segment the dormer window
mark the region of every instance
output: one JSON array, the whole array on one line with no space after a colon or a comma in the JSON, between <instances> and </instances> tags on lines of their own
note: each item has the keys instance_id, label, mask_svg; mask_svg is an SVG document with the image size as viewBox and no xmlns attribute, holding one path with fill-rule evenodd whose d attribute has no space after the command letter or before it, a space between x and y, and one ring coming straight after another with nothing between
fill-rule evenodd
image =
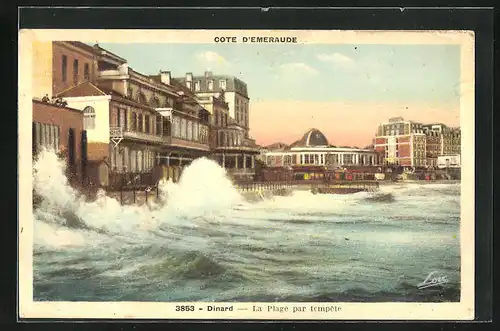
<instances>
[{"instance_id":1,"label":"dormer window","mask_svg":"<svg viewBox=\"0 0 500 331\"><path fill-rule=\"evenodd\" d=\"M201 87L200 89L200 81L196 81L195 84L195 91L200 91Z\"/></svg>"},{"instance_id":2,"label":"dormer window","mask_svg":"<svg viewBox=\"0 0 500 331\"><path fill-rule=\"evenodd\" d=\"M209 80L208 83L208 88L209 90L213 90L214 87L213 84L214 83L213 80Z\"/></svg>"},{"instance_id":3,"label":"dormer window","mask_svg":"<svg viewBox=\"0 0 500 331\"><path fill-rule=\"evenodd\" d=\"M221 79L219 82L219 87L224 90L226 89L226 81L225 79Z\"/></svg>"}]
</instances>

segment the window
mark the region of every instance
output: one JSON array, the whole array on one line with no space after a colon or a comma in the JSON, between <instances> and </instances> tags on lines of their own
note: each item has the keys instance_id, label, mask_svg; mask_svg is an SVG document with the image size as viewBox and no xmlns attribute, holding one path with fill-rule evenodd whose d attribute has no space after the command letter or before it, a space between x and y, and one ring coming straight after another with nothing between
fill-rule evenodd
<instances>
[{"instance_id":1,"label":"window","mask_svg":"<svg viewBox=\"0 0 500 331\"><path fill-rule=\"evenodd\" d=\"M178 137L180 137L181 133L180 134L181 128L180 118L178 117L174 117L174 122L173 120L174 125L173 132L173 136Z\"/></svg>"},{"instance_id":2,"label":"window","mask_svg":"<svg viewBox=\"0 0 500 331\"><path fill-rule=\"evenodd\" d=\"M36 152L39 150L39 147L43 147L51 149L58 151L59 147L60 139L60 130L59 126L54 125L50 124L45 124L37 122L33 122L33 151Z\"/></svg>"},{"instance_id":3,"label":"window","mask_svg":"<svg viewBox=\"0 0 500 331\"><path fill-rule=\"evenodd\" d=\"M137 114L134 112L132 112L131 115L131 122L130 129L134 131L137 130Z\"/></svg>"},{"instance_id":4,"label":"window","mask_svg":"<svg viewBox=\"0 0 500 331\"><path fill-rule=\"evenodd\" d=\"M137 97L137 102L141 104L147 104L147 100L145 95L144 94L140 92Z\"/></svg>"},{"instance_id":5,"label":"window","mask_svg":"<svg viewBox=\"0 0 500 331\"><path fill-rule=\"evenodd\" d=\"M196 81L195 84L195 91L200 91L200 81Z\"/></svg>"},{"instance_id":6,"label":"window","mask_svg":"<svg viewBox=\"0 0 500 331\"><path fill-rule=\"evenodd\" d=\"M124 108L122 108L121 110L120 108L121 116L121 120L120 125L123 129L124 130L128 130L128 110Z\"/></svg>"},{"instance_id":7,"label":"window","mask_svg":"<svg viewBox=\"0 0 500 331\"><path fill-rule=\"evenodd\" d=\"M213 80L209 80L208 83L208 88L209 90L213 90Z\"/></svg>"},{"instance_id":8,"label":"window","mask_svg":"<svg viewBox=\"0 0 500 331\"><path fill-rule=\"evenodd\" d=\"M198 124L197 122L193 122L193 140L197 141L199 140L198 131Z\"/></svg>"},{"instance_id":9,"label":"window","mask_svg":"<svg viewBox=\"0 0 500 331\"><path fill-rule=\"evenodd\" d=\"M84 129L87 130L91 130L95 129L95 110L93 107L89 106L88 106L83 109L84 116Z\"/></svg>"},{"instance_id":10,"label":"window","mask_svg":"<svg viewBox=\"0 0 500 331\"><path fill-rule=\"evenodd\" d=\"M170 120L162 117L163 127L163 136L171 136L171 128L172 124Z\"/></svg>"},{"instance_id":11,"label":"window","mask_svg":"<svg viewBox=\"0 0 500 331\"><path fill-rule=\"evenodd\" d=\"M138 114L137 129L138 132L144 132L143 120L143 116L142 114Z\"/></svg>"},{"instance_id":12,"label":"window","mask_svg":"<svg viewBox=\"0 0 500 331\"><path fill-rule=\"evenodd\" d=\"M186 139L187 133L187 123L186 119L181 119L181 131L180 136L181 138Z\"/></svg>"},{"instance_id":13,"label":"window","mask_svg":"<svg viewBox=\"0 0 500 331\"><path fill-rule=\"evenodd\" d=\"M78 59L75 59L73 62L73 80L74 84L77 84L78 82L78 74L79 66Z\"/></svg>"},{"instance_id":14,"label":"window","mask_svg":"<svg viewBox=\"0 0 500 331\"><path fill-rule=\"evenodd\" d=\"M158 108L160 106L160 102L158 98L156 96L152 96L154 97L151 97L150 102L150 106L153 108Z\"/></svg>"},{"instance_id":15,"label":"window","mask_svg":"<svg viewBox=\"0 0 500 331\"><path fill-rule=\"evenodd\" d=\"M221 79L219 82L219 86L220 88L225 90L226 88L226 81L225 79Z\"/></svg>"},{"instance_id":16,"label":"window","mask_svg":"<svg viewBox=\"0 0 500 331\"><path fill-rule=\"evenodd\" d=\"M62 59L61 66L62 66L61 71L62 77L62 81L65 82L67 81L67 57L66 55L62 55Z\"/></svg>"},{"instance_id":17,"label":"window","mask_svg":"<svg viewBox=\"0 0 500 331\"><path fill-rule=\"evenodd\" d=\"M149 134L150 132L150 117L149 115L145 115L145 120L144 118L145 124L145 132Z\"/></svg>"},{"instance_id":18,"label":"window","mask_svg":"<svg viewBox=\"0 0 500 331\"><path fill-rule=\"evenodd\" d=\"M162 135L162 132L163 120L161 115L157 115L156 120L156 134L160 136Z\"/></svg>"},{"instance_id":19,"label":"window","mask_svg":"<svg viewBox=\"0 0 500 331\"><path fill-rule=\"evenodd\" d=\"M72 166L74 165L76 161L76 157L75 153L76 145L75 132L74 128L70 128L68 132L68 163L71 167Z\"/></svg>"},{"instance_id":20,"label":"window","mask_svg":"<svg viewBox=\"0 0 500 331\"><path fill-rule=\"evenodd\" d=\"M191 121L187 121L187 138L188 140L192 140L193 139L192 132L192 123Z\"/></svg>"},{"instance_id":21,"label":"window","mask_svg":"<svg viewBox=\"0 0 500 331\"><path fill-rule=\"evenodd\" d=\"M85 80L89 80L90 78L90 68L88 63L85 63L84 68L84 78Z\"/></svg>"}]
</instances>

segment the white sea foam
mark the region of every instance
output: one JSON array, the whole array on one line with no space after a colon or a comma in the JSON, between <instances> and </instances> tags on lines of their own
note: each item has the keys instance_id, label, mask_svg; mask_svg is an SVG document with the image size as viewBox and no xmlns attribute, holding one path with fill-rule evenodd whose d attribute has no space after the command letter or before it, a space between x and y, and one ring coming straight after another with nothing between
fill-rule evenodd
<instances>
[{"instance_id":1,"label":"white sea foam","mask_svg":"<svg viewBox=\"0 0 500 331\"><path fill-rule=\"evenodd\" d=\"M35 232L35 245L52 248L103 244L120 246L127 242L143 243L153 240L163 240L173 247L207 248L214 241L240 234L242 225L252 230L247 235L261 238L264 234L271 237L270 231L289 230L292 235L301 221L318 221L334 224L338 222L355 223L369 219L373 222L394 222L394 214L400 209L401 215L409 219L421 216L421 199L407 198L414 191L420 195L430 194L429 186L416 184L381 185L381 194L392 194L396 201L404 202L404 209L389 202L372 203L365 200L374 194L363 192L344 195L315 195L308 191L295 191L291 196L268 199L254 203L246 202L233 186L224 169L214 162L204 158L194 160L184 171L178 184L169 181L160 183L160 193L165 204L154 207L131 205L122 206L118 201L100 192L97 199L92 202L86 201L69 185L65 175L65 162L57 158L53 151L43 150L34 164L33 174L35 191L43 200L34 212ZM448 213L440 204L440 199L429 201L427 208L437 216ZM220 239L210 237L210 231L219 231ZM315 233L316 226L306 232ZM186 233L184 229L191 229L196 232ZM439 190L451 187L440 185Z\"/></svg>"}]
</instances>

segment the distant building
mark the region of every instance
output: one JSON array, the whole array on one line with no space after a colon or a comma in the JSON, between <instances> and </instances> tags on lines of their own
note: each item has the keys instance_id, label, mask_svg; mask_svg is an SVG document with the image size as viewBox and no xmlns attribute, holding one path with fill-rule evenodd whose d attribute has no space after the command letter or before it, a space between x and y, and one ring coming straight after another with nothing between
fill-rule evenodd
<instances>
[{"instance_id":1,"label":"distant building","mask_svg":"<svg viewBox=\"0 0 500 331\"><path fill-rule=\"evenodd\" d=\"M438 150L440 155L461 155L461 132L460 128L453 127L449 127L443 124L439 123L437 124L426 124L423 126L424 130L427 134L433 133L439 137L439 146Z\"/></svg>"},{"instance_id":2,"label":"distant building","mask_svg":"<svg viewBox=\"0 0 500 331\"><path fill-rule=\"evenodd\" d=\"M249 119L249 103L250 101L246 83L234 76L220 75L213 75L211 71L206 71L203 76L195 76L191 73L187 73L185 77L175 78L195 93L198 97L219 96L223 91L225 101L227 102L229 109L229 116L233 119L235 124L243 128L244 128L244 137L249 139L249 130L250 126Z\"/></svg>"},{"instance_id":3,"label":"distant building","mask_svg":"<svg viewBox=\"0 0 500 331\"><path fill-rule=\"evenodd\" d=\"M249 180L253 178L255 174L255 158L258 153L257 147L251 139L245 139L246 129L236 123L229 115L229 108L228 104L225 100L225 93L221 92L218 96L202 96L198 97L200 104L211 114L210 118L210 139L211 157L221 166L226 169L227 173L235 179L244 180Z\"/></svg>"},{"instance_id":4,"label":"distant building","mask_svg":"<svg viewBox=\"0 0 500 331\"><path fill-rule=\"evenodd\" d=\"M401 117L395 117L386 122L379 125L375 136L374 143L375 150L383 155L383 162L388 165L395 164L405 167L433 167L437 166L437 157L441 155L449 155L460 154L460 128L450 128L442 124L424 124L417 122L406 120Z\"/></svg>"},{"instance_id":5,"label":"distant building","mask_svg":"<svg viewBox=\"0 0 500 331\"><path fill-rule=\"evenodd\" d=\"M339 168L349 166L371 166L378 165L379 161L377 153L372 149L363 149L348 147L337 147L330 145L327 139L323 133L317 129L310 129L300 139L289 146L273 145L281 150L276 151L271 148L267 147L264 155L266 165L270 167L307 167L316 166L334 168Z\"/></svg>"},{"instance_id":6,"label":"distant building","mask_svg":"<svg viewBox=\"0 0 500 331\"><path fill-rule=\"evenodd\" d=\"M443 168L460 168L461 166L461 159L460 155L446 155L442 156L438 156L437 161L437 167L442 169Z\"/></svg>"},{"instance_id":7,"label":"distant building","mask_svg":"<svg viewBox=\"0 0 500 331\"><path fill-rule=\"evenodd\" d=\"M251 179L255 174L255 159L260 153L254 139L250 138L249 131L250 127L249 118L249 97L246 83L236 77L224 75L214 75L209 70L202 76L195 76L191 73L187 73L185 77L174 78L181 84L195 94L200 102L212 110L212 125L215 148L212 152L214 159L218 161L221 166L225 167L228 173L232 176L239 179ZM220 108L220 103L222 99L225 104L225 109Z\"/></svg>"}]
</instances>

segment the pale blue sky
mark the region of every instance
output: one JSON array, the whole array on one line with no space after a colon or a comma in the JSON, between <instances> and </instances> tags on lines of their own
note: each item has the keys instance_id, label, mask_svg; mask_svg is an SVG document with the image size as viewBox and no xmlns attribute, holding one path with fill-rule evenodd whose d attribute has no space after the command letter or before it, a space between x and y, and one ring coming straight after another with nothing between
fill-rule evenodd
<instances>
[{"instance_id":1,"label":"pale blue sky","mask_svg":"<svg viewBox=\"0 0 500 331\"><path fill-rule=\"evenodd\" d=\"M102 43L101 46L126 59L131 67L144 74L157 74L160 69L171 71L174 77L183 76L187 71L200 76L206 69L210 69L216 74L236 75L247 83L251 101L312 101L327 102L344 101L367 102L405 102L442 103L458 105L459 99L460 64L460 49L458 45L327 45L320 44L308 45L287 44L283 45L267 44L133 44Z\"/></svg>"}]
</instances>

